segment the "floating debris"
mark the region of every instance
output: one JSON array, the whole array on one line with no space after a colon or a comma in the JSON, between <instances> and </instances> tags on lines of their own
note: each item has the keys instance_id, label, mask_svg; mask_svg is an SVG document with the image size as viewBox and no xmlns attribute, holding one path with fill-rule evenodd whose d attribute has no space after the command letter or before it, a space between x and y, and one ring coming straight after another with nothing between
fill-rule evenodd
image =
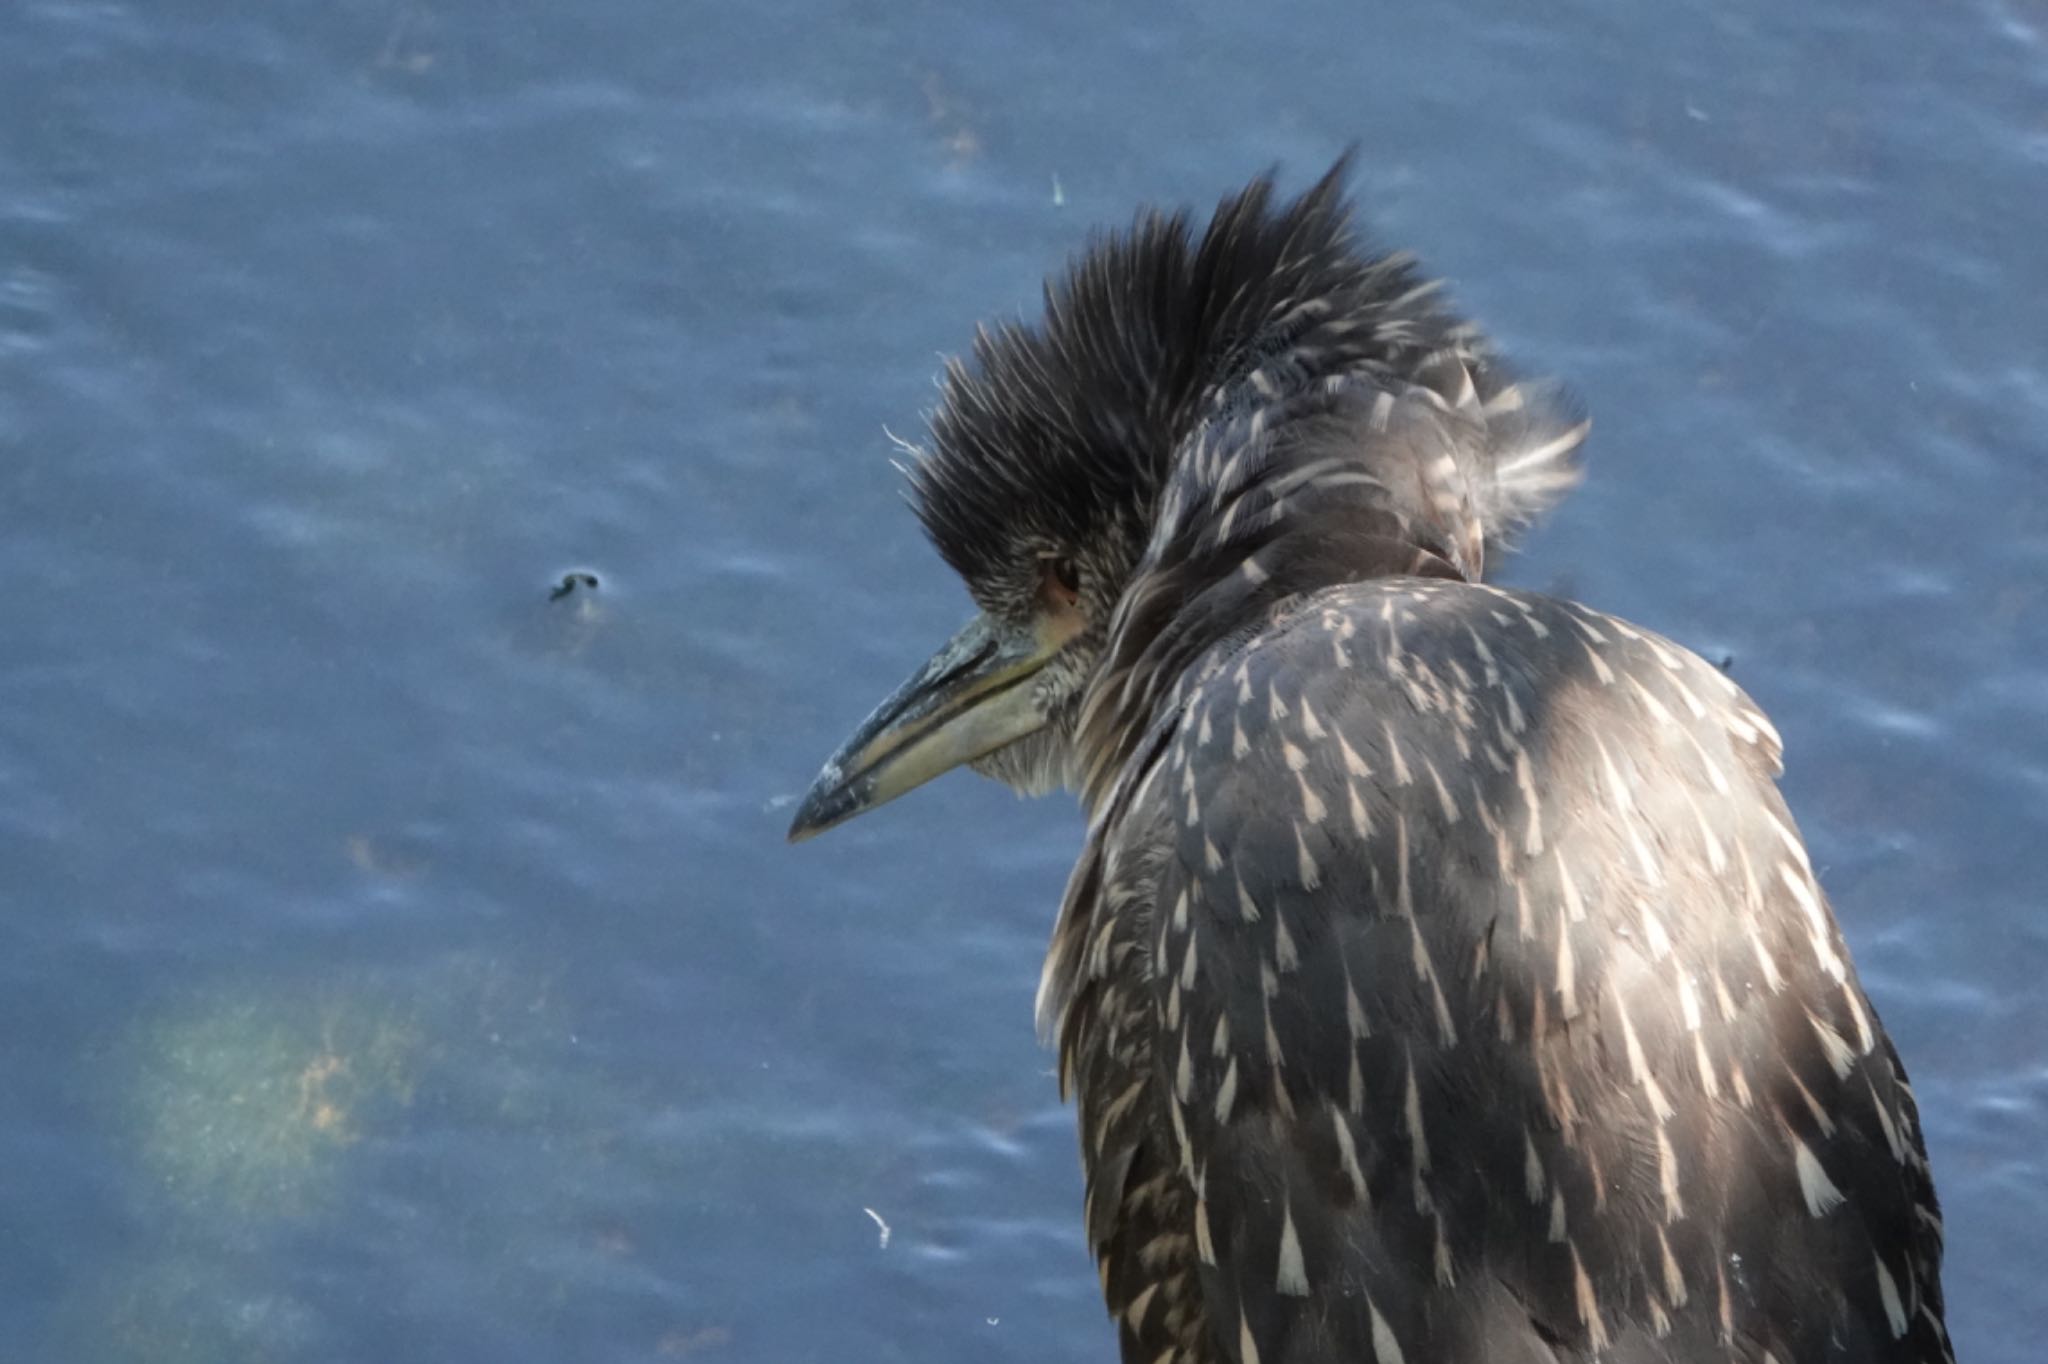
<instances>
[{"instance_id":1,"label":"floating debris","mask_svg":"<svg viewBox=\"0 0 2048 1364\"><path fill-rule=\"evenodd\" d=\"M596 575L586 571L573 571L564 575L559 582L550 592L549 601L560 601L580 589L592 592L598 590L600 583Z\"/></svg>"}]
</instances>

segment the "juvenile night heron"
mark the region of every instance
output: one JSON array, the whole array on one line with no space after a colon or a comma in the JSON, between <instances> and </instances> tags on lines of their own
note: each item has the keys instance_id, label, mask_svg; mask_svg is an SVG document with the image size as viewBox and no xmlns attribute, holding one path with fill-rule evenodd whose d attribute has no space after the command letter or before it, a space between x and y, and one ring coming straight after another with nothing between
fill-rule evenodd
<instances>
[{"instance_id":1,"label":"juvenile night heron","mask_svg":"<svg viewBox=\"0 0 2048 1364\"><path fill-rule=\"evenodd\" d=\"M1504 537L1571 486L1585 425L1553 388L1517 381L1404 257L1368 254L1348 228L1339 167L1299 200L1276 207L1266 180L1223 202L1205 231L1156 213L1090 249L1048 291L1043 323L982 332L971 363L952 364L912 486L921 521L982 612L853 734L801 805L791 837L813 834L964 763L1023 788L1073 784L1091 817L1045 964L1038 1011L1079 1109L1088 1232L1126 1361L1508 1364L1512 1361L1950 1362L1939 1277L1943 1233L1913 1099L1778 791L1779 736L1721 671L1654 633L1576 604L1484 583Z\"/></svg>"}]
</instances>

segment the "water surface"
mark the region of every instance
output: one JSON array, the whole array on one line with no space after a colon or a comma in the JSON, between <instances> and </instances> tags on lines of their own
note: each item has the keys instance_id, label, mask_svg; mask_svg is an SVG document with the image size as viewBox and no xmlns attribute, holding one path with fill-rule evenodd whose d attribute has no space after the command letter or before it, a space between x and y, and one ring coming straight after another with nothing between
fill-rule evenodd
<instances>
[{"instance_id":1,"label":"water surface","mask_svg":"<svg viewBox=\"0 0 2048 1364\"><path fill-rule=\"evenodd\" d=\"M1596 415L1592 478L1511 570L1725 657L1787 736L1790 793L1872 992L1914 1074L1948 1217L1951 1326L1965 1361L2031 1361L2048 1323L2037 1284L2048 1199L2048 921L2037 909L2048 798L2048 364L2039 301L2048 295L2048 61L2038 9L2016 4L1491 4L1379 25L1348 4L1043 5L390 3L265 5L15 2L0 10L0 1159L0 1358L45 1361L1088 1360L1112 1351L1081 1236L1074 1137L1030 1028L1030 991L1080 822L1064 798L1027 805L962 775L798 851L781 845L788 803L845 731L967 608L901 506L883 425L913 435L935 370L980 316L1032 308L1044 270L1144 199L1208 201L1274 162L1299 186L1357 139L1357 191L1381 237L1417 247L1526 363L1571 377ZM550 601L572 570L601 582Z\"/></svg>"}]
</instances>

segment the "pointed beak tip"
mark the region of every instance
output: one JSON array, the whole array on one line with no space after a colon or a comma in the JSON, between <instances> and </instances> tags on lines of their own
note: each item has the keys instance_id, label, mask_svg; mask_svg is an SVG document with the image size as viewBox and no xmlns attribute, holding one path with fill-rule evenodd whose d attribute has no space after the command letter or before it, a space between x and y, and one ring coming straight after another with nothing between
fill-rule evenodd
<instances>
[{"instance_id":1,"label":"pointed beak tip","mask_svg":"<svg viewBox=\"0 0 2048 1364\"><path fill-rule=\"evenodd\" d=\"M1029 632L1002 633L987 617L976 617L876 709L830 759L799 803L786 837L790 844L802 842L884 804L938 776L1041 728L1045 722L1026 683L1045 664L1057 645Z\"/></svg>"},{"instance_id":2,"label":"pointed beak tip","mask_svg":"<svg viewBox=\"0 0 2048 1364\"><path fill-rule=\"evenodd\" d=\"M849 789L835 768L828 767L801 798L786 834L786 841L792 845L806 841L848 819L859 807L849 799Z\"/></svg>"}]
</instances>

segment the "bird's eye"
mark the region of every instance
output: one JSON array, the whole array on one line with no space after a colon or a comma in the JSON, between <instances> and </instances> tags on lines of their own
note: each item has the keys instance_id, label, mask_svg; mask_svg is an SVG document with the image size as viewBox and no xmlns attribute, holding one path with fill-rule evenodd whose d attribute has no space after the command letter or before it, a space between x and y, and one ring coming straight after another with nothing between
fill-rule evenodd
<instances>
[{"instance_id":1,"label":"bird's eye","mask_svg":"<svg viewBox=\"0 0 2048 1364\"><path fill-rule=\"evenodd\" d=\"M1070 556L1047 556L1042 561L1042 574L1041 593L1048 604L1058 609L1070 609L1077 604L1080 593L1080 571L1078 565Z\"/></svg>"}]
</instances>

